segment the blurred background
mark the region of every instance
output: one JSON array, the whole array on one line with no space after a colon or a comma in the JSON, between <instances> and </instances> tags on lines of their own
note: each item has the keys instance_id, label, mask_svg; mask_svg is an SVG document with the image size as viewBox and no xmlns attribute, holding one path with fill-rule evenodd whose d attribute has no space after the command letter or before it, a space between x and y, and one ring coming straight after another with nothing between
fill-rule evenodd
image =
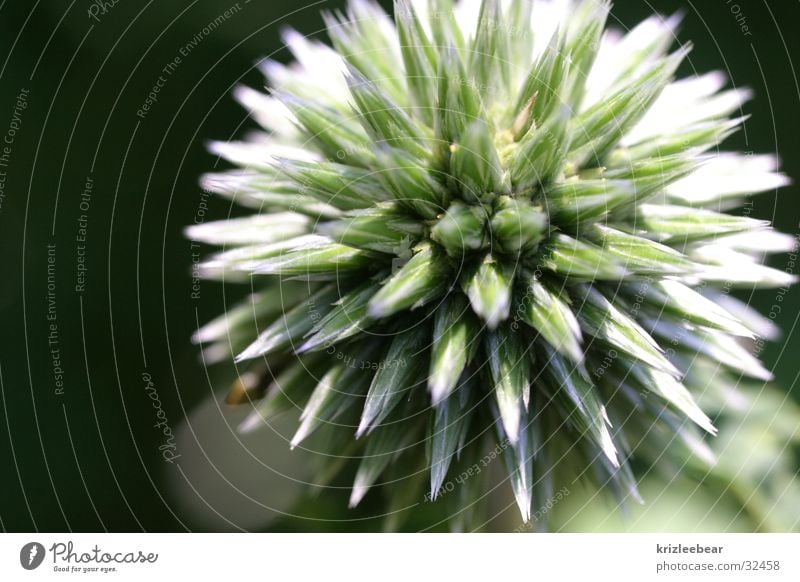
<instances>
[{"instance_id":1,"label":"blurred background","mask_svg":"<svg viewBox=\"0 0 800 582\"><path fill-rule=\"evenodd\" d=\"M300 497L307 462L302 451L290 452L285 439L293 420L248 437L234 431L244 414L220 403L228 370L204 366L189 339L195 328L247 293L248 288L193 281L192 264L198 259L181 230L198 219L221 219L242 212L224 200L206 197L198 187L198 177L218 163L204 148L209 139L229 140L256 126L230 96L236 84L263 85L255 63L262 57L289 58L278 33L289 24L308 36L324 38L319 10L340 7L344 2L290 0L96 1L0 0L0 130L12 139L0 153L0 322L0 529L7 531L127 531L244 530L336 531L381 529L368 504L356 512L347 510L345 488ZM744 110L753 117L725 146L760 153L776 152L795 183L800 179L799 88L794 60L800 57L798 37L792 27L800 17L799 1L716 0L700 2L625 0L614 7L611 23L624 30L655 11L686 13L679 37L695 46L681 73L725 69L733 85L753 87L756 97ZM784 528L800 515L799 505L775 506L754 490L734 491L716 484L644 475L642 488L647 504L624 515L607 502L575 487L551 511L553 530L746 531ZM779 391L758 399L749 426L732 431L722 459L732 475L750 470L753 484L768 479L775 495L796 487L797 455L778 470L769 462L798 433L795 418L800 333L796 333L800 291L792 288L779 301L775 290L742 295L763 313L773 313L786 334L784 342L768 346L761 355L790 399ZM800 194L797 185L756 198L752 216L772 220L781 231L798 234ZM506 491L498 495L487 530L514 530L521 525ZM432 504L404 527L440 529L441 509ZM153 86L158 86L157 99L143 110ZM788 257L778 256L774 266L786 269ZM227 15L212 32L206 27L221 15Z\"/></svg>"}]
</instances>

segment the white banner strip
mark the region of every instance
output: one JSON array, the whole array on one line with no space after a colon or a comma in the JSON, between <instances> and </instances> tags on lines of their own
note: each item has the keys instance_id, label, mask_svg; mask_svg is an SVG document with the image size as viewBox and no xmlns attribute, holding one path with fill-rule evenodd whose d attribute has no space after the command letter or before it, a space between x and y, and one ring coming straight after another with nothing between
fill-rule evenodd
<instances>
[{"instance_id":1,"label":"white banner strip","mask_svg":"<svg viewBox=\"0 0 800 582\"><path fill-rule=\"evenodd\" d=\"M509 580L612 580L616 582L658 580L769 580L800 580L800 534L695 534L689 535L661 534L635 535L607 534L348 534L330 535L308 534L7 534L0 536L0 580L170 580L195 575L200 579L237 582L255 579L339 582L444 580L502 582Z\"/></svg>"}]
</instances>

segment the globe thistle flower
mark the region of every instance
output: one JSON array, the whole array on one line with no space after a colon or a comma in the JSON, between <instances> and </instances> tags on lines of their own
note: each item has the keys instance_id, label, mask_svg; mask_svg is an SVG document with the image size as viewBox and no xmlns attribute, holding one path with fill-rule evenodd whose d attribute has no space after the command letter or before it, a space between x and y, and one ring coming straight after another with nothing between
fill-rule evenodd
<instances>
[{"instance_id":1,"label":"globe thistle flower","mask_svg":"<svg viewBox=\"0 0 800 582\"><path fill-rule=\"evenodd\" d=\"M610 6L606 0L395 0L393 19L370 0L351 0L347 12L325 14L331 47L287 29L283 37L297 60L290 65L264 61L268 93L242 87L235 94L264 130L239 143L212 143L211 150L239 168L204 176L204 187L255 210L252 216L189 227L190 239L226 247L200 265L205 278L251 282L254 295L196 333L211 362L234 356L240 372L228 402L252 402L253 410L241 430L256 430L282 411L299 411L299 426L290 444L320 452L322 485L347 465L356 465L350 505L356 506L373 486L382 485L387 510L443 497L453 504L453 527L465 527L495 471L484 468L501 457L523 521L552 496L554 488L578 479L614 493L620 500L639 499L632 461L658 466L666 450L677 447L711 467L714 457L703 436L717 431L695 396L730 394L741 375L764 381L771 377L742 341L773 338L775 331L764 318L730 295L730 289L789 286L794 277L761 264L766 253L790 250L795 241L739 210L749 196L786 185L773 157L720 151L718 146L742 124L741 106L751 95L746 89L724 89L725 77L717 72L675 79L691 47L672 48L679 17L651 17L625 34L605 29Z\"/></svg>"}]
</instances>

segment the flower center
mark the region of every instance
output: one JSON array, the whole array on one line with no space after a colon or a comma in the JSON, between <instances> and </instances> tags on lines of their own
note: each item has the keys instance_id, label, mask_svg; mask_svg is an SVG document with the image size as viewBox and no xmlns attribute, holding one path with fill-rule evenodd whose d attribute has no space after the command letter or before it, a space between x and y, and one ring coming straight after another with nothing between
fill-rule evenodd
<instances>
[{"instance_id":1,"label":"flower center","mask_svg":"<svg viewBox=\"0 0 800 582\"><path fill-rule=\"evenodd\" d=\"M444 213L440 214L431 228L431 239L444 248L445 252L452 257L461 257L467 253L486 250L519 256L526 256L536 252L539 244L547 234L549 226L548 215L542 207L526 199L516 198L506 195L501 195L487 201L482 201L476 204L468 204L460 200L453 201Z\"/></svg>"}]
</instances>

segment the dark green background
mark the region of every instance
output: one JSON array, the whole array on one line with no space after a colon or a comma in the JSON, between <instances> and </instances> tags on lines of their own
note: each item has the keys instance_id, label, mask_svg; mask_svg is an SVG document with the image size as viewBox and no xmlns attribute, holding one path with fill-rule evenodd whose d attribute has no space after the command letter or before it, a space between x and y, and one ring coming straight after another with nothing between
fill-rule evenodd
<instances>
[{"instance_id":1,"label":"dark green background","mask_svg":"<svg viewBox=\"0 0 800 582\"><path fill-rule=\"evenodd\" d=\"M210 394L209 381L188 338L199 320L207 320L246 290L203 283L201 300L191 300L191 252L181 228L193 221L199 202L198 176L216 163L203 146L208 139L229 139L255 126L229 95L237 82L259 87L263 79L253 64L261 57L287 58L278 30L289 23L308 35L321 36L320 9L340 6L340 2L307 3L279 0L240 2L241 10L199 44L171 76L144 121L135 115L164 66L209 22L233 4L230 0L150 1L121 0L96 22L88 17L89 1L0 0L0 133L5 131L21 88L31 93L14 145L0 218L2 272L0 279L2 410L0 417L0 529L10 531L41 530L180 530L199 526L167 499L160 482L171 468L160 460L152 407L143 387L142 372L151 373L170 423L177 426L182 416ZM758 97L745 108L753 117L727 146L757 152L779 152L787 173L800 180L798 79L793 62L800 54L795 28L800 16L798 1L710 0L691 2L618 1L611 20L628 27L654 11L686 11L680 38L696 46L683 72L727 69L735 85L752 86ZM793 332L800 298L794 289L783 302L780 323L788 333L784 344L769 347L763 356L784 387L795 385L800 336ZM55 395L47 341L46 244L57 244L57 320L67 388L62 396ZM800 190L796 186L756 199L755 216L773 219L782 231L797 234ZM74 291L75 243L80 196L88 175L95 180L88 223L87 288L81 295ZM775 303L775 291L754 293L751 300L762 312ZM232 211L224 200L212 200L208 218L222 218ZM753 35L745 37L730 9L739 6ZM774 265L784 268L786 257L777 257Z\"/></svg>"}]
</instances>

